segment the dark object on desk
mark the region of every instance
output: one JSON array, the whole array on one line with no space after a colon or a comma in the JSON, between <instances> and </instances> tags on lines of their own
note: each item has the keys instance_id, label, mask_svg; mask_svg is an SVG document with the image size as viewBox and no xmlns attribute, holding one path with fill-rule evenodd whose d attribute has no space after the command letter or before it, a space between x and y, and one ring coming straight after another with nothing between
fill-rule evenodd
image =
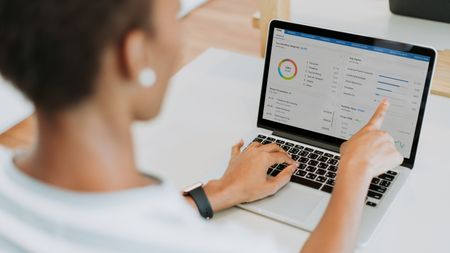
<instances>
[{"instance_id":1,"label":"dark object on desk","mask_svg":"<svg viewBox=\"0 0 450 253\"><path fill-rule=\"evenodd\" d=\"M389 0L391 12L396 14L427 19L432 20L450 23L450 0Z\"/></svg>"}]
</instances>

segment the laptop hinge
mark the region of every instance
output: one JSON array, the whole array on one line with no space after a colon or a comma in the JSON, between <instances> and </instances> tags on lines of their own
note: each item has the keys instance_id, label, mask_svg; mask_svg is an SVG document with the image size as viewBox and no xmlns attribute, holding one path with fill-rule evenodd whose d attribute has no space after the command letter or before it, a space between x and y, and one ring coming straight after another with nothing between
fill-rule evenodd
<instances>
[{"instance_id":1,"label":"laptop hinge","mask_svg":"<svg viewBox=\"0 0 450 253\"><path fill-rule=\"evenodd\" d=\"M326 143L322 141L309 138L303 136L299 136L294 134L288 133L281 131L275 131L274 130L273 135L296 141L307 144L313 146L328 150L339 153L339 146L334 145L332 144Z\"/></svg>"}]
</instances>

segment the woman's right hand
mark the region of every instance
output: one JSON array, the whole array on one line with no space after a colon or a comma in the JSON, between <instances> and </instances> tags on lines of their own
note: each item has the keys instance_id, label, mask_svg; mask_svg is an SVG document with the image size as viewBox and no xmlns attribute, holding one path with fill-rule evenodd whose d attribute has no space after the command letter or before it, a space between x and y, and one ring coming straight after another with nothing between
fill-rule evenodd
<instances>
[{"instance_id":1,"label":"woman's right hand","mask_svg":"<svg viewBox=\"0 0 450 253\"><path fill-rule=\"evenodd\" d=\"M341 159L335 186L328 206L321 220L305 244L301 252L303 253L316 252L331 252L335 253L340 252L353 252L356 243L358 231L363 213L365 199L367 195L367 190L373 177L377 176L401 164L403 160L403 156L396 149L393 138L386 132L380 129L389 106L388 100L383 100L378 107L372 117L366 125L341 146Z\"/></svg>"},{"instance_id":2,"label":"woman's right hand","mask_svg":"<svg viewBox=\"0 0 450 253\"><path fill-rule=\"evenodd\" d=\"M340 167L339 171L342 173L349 173L353 175L357 174L361 175L362 174L367 175L370 179L400 165L403 161L403 157L395 147L394 140L390 134L384 131L380 130L382 124L386 113L389 107L389 103L386 99L382 100L369 122L350 139L341 145L340 153L341 155Z\"/></svg>"}]
</instances>

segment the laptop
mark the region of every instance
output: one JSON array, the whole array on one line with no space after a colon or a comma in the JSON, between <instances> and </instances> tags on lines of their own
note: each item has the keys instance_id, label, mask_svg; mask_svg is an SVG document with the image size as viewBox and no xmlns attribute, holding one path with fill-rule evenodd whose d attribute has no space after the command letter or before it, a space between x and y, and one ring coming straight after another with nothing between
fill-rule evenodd
<instances>
[{"instance_id":1,"label":"laptop","mask_svg":"<svg viewBox=\"0 0 450 253\"><path fill-rule=\"evenodd\" d=\"M396 14L427 19L433 20L450 23L450 1L446 0L429 0L425 1L417 0L389 0L390 11Z\"/></svg>"},{"instance_id":2,"label":"laptop","mask_svg":"<svg viewBox=\"0 0 450 253\"><path fill-rule=\"evenodd\" d=\"M339 173L339 147L367 122L382 98L388 98L391 105L385 119L382 129L387 131L394 137L396 146L405 158L402 165L373 179L368 190L358 241L359 247L367 243L413 169L427 99L436 58L436 50L425 47L287 22L275 20L270 23L257 121L257 126L254 132L244 140L247 145L254 141L264 144L277 143L300 163L290 182L275 195L255 202L242 204L238 207L311 232L320 220L326 208L334 187L336 174ZM274 164L267 171L268 176L275 176L287 166L283 164Z\"/></svg>"}]
</instances>

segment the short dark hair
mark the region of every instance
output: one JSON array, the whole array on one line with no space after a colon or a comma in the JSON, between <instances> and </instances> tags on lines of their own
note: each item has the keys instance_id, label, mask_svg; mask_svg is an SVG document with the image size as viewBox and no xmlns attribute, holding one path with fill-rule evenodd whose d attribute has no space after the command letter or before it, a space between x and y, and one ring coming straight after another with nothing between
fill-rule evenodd
<instances>
[{"instance_id":1,"label":"short dark hair","mask_svg":"<svg viewBox=\"0 0 450 253\"><path fill-rule=\"evenodd\" d=\"M126 33L133 29L140 28L151 31L151 0L4 0L0 0L0 73L9 80L31 100L39 110L49 113L60 111L78 103L93 93L95 79L99 71L100 57L108 45L120 44Z\"/></svg>"}]
</instances>

